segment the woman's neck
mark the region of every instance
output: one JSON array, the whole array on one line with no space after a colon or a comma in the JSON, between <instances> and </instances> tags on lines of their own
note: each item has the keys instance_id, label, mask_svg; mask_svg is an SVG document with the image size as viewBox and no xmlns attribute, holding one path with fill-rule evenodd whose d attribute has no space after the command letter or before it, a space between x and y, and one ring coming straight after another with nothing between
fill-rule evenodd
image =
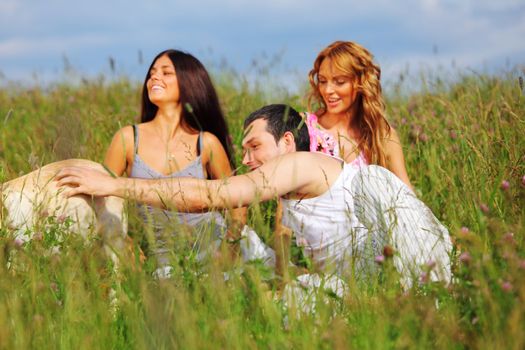
<instances>
[{"instance_id":1,"label":"woman's neck","mask_svg":"<svg viewBox=\"0 0 525 350\"><path fill-rule=\"evenodd\" d=\"M341 136L352 139L354 142L358 142L360 135L360 131L358 126L356 126L357 116L357 111L355 106L351 106L350 109L343 113L334 114L327 112L321 115L318 120L319 123L323 128L337 137Z\"/></svg>"},{"instance_id":2,"label":"woman's neck","mask_svg":"<svg viewBox=\"0 0 525 350\"><path fill-rule=\"evenodd\" d=\"M329 131L336 130L343 128L347 128L350 123L350 116L345 113L341 114L332 114L326 111L319 119L319 124L325 129Z\"/></svg>"},{"instance_id":3,"label":"woman's neck","mask_svg":"<svg viewBox=\"0 0 525 350\"><path fill-rule=\"evenodd\" d=\"M159 106L159 108L152 122L162 133L162 137L168 139L174 137L181 127L182 111L181 104L176 104L178 105L167 107L163 107Z\"/></svg>"},{"instance_id":4,"label":"woman's neck","mask_svg":"<svg viewBox=\"0 0 525 350\"><path fill-rule=\"evenodd\" d=\"M319 124L324 128L329 131L338 131L347 130L353 126L355 122L357 113L355 109L351 107L350 109L343 113L333 114L329 112L322 114L319 118Z\"/></svg>"}]
</instances>

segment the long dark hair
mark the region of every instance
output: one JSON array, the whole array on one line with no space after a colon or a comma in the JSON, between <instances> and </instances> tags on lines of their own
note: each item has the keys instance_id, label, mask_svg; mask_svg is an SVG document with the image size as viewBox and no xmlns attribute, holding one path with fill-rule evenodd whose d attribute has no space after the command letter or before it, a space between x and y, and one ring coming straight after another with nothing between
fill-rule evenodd
<instances>
[{"instance_id":1,"label":"long dark hair","mask_svg":"<svg viewBox=\"0 0 525 350\"><path fill-rule=\"evenodd\" d=\"M212 133L218 138L226 152L231 165L233 169L235 168L232 153L232 147L227 125L219 103L218 97L209 75L202 63L192 55L178 50L169 49L159 53L153 60L149 68L143 85L142 92L141 122L147 122L153 120L157 112L158 107L150 101L148 94L147 83L152 68L157 59L164 55L168 56L174 66L178 81L180 101L182 107L181 123L182 127L200 131L206 131Z\"/></svg>"}]
</instances>

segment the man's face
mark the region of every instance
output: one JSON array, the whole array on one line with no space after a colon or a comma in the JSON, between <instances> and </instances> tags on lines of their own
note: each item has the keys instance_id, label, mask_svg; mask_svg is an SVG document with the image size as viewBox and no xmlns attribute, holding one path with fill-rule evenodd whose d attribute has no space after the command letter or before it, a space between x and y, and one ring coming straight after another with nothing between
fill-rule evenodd
<instances>
[{"instance_id":1,"label":"man's face","mask_svg":"<svg viewBox=\"0 0 525 350\"><path fill-rule=\"evenodd\" d=\"M242 145L244 154L243 159L243 164L249 167L251 172L269 160L278 156L289 152L290 148L287 144L284 136L277 142L272 134L266 130L267 121L261 118L254 121L245 129L246 134L243 140Z\"/></svg>"}]
</instances>

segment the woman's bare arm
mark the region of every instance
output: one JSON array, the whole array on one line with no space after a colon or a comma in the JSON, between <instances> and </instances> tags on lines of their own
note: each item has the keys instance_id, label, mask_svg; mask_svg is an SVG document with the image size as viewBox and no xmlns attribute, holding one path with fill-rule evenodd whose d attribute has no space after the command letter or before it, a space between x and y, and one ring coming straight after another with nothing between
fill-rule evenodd
<instances>
[{"instance_id":1,"label":"woman's bare arm","mask_svg":"<svg viewBox=\"0 0 525 350\"><path fill-rule=\"evenodd\" d=\"M104 163L105 166L118 176L122 176L128 170L129 156L133 151L133 131L131 126L126 126L117 131L113 137L111 143L106 152Z\"/></svg>"},{"instance_id":2,"label":"woman's bare arm","mask_svg":"<svg viewBox=\"0 0 525 350\"><path fill-rule=\"evenodd\" d=\"M387 168L405 183L409 188L413 188L410 182L407 172L405 164L405 160L402 147L401 142L396 131L392 128L390 132L389 139L387 143L386 152L388 160Z\"/></svg>"}]
</instances>

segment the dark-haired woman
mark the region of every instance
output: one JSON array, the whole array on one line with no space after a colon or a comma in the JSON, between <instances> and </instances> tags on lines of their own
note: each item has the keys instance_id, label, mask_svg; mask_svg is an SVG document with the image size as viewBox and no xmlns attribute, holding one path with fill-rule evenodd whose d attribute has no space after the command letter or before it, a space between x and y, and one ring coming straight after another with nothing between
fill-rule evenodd
<instances>
[{"instance_id":1,"label":"dark-haired woman","mask_svg":"<svg viewBox=\"0 0 525 350\"><path fill-rule=\"evenodd\" d=\"M165 178L185 176L200 178L219 179L233 174L233 161L228 129L220 107L216 91L206 70L200 61L190 54L176 50L166 50L156 56L147 72L142 91L141 124L124 127L116 133L106 154L105 165L119 177L126 172L129 177L142 178ZM143 207L143 213L147 221L153 226L157 245L151 252L157 256L160 276L169 271L170 243L174 230L180 232L190 228L196 240L196 251L201 255L217 244L225 232L225 223L223 218L218 212L200 213L179 213ZM238 210L233 216L242 221L243 212ZM213 237L206 238L210 232Z\"/></svg>"}]
</instances>

